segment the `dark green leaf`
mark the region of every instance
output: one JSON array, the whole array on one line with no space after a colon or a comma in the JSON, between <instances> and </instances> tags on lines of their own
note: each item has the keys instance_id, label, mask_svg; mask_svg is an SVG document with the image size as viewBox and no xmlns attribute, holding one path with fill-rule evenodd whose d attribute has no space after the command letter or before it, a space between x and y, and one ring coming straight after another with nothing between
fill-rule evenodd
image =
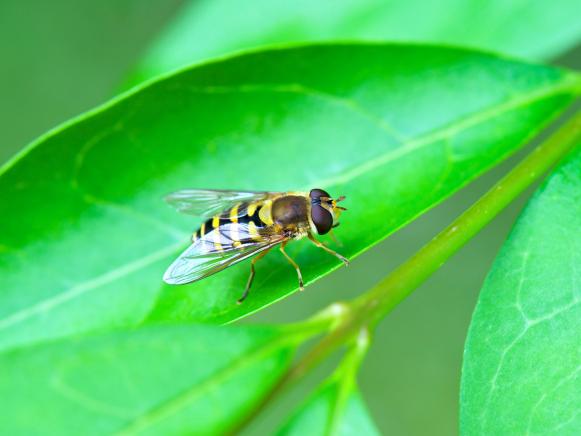
<instances>
[{"instance_id":1,"label":"dark green leaf","mask_svg":"<svg viewBox=\"0 0 581 436\"><path fill-rule=\"evenodd\" d=\"M581 366L581 173L581 145L570 156L563 165L552 174L530 201L496 260L483 288L471 325L466 345L461 394L461 425L463 434L577 434L581 426Z\"/></svg>"},{"instance_id":2,"label":"dark green leaf","mask_svg":"<svg viewBox=\"0 0 581 436\"><path fill-rule=\"evenodd\" d=\"M338 0L301 0L297 1L247 0L243 5L235 0L191 0L183 11L159 38L135 73L134 83L190 63L219 56L242 49L280 43L339 40L380 40L441 43L466 46L530 58L551 58L576 44L581 36L578 0L567 0L524 2L514 2L502 0L447 0L435 2L416 1Z\"/></svg>"},{"instance_id":3,"label":"dark green leaf","mask_svg":"<svg viewBox=\"0 0 581 436\"><path fill-rule=\"evenodd\" d=\"M2 401L2 418L0 422L0 433L4 435L27 434L59 435L68 434L98 435L109 434L223 434L242 419L281 375L290 362L297 337L287 329L177 325L144 327L138 330L110 333L101 336L67 340L0 353L0 397Z\"/></svg>"},{"instance_id":4,"label":"dark green leaf","mask_svg":"<svg viewBox=\"0 0 581 436\"><path fill-rule=\"evenodd\" d=\"M0 171L0 346L95 329L137 324L150 314L150 319L182 319L224 322L245 316L297 290L296 274L279 253L272 253L259 263L253 291L243 305L236 304L247 279L247 262L194 284L180 287L162 285L163 270L185 246L199 221L173 211L161 200L166 193L183 188L226 188L268 190L325 188L334 195L346 194L346 211L336 235L345 243L339 250L351 259L437 203L517 149L570 103L579 89L578 76L558 69L522 63L468 51L431 47L378 45L336 45L304 47L255 53L188 69L126 95L45 135ZM340 266L337 260L305 241L291 244L288 251L302 267L307 284Z\"/></svg>"}]
</instances>

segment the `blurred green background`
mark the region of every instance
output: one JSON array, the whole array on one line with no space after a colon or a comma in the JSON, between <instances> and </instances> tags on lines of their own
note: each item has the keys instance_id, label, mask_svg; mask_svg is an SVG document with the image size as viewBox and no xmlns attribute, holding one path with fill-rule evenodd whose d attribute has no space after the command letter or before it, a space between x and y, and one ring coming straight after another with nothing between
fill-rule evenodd
<instances>
[{"instance_id":1,"label":"blurred green background","mask_svg":"<svg viewBox=\"0 0 581 436\"><path fill-rule=\"evenodd\" d=\"M119 87L163 27L179 10L183 0L103 0L99 2L64 0L41 2L2 0L0 4L0 52L2 56L0 75L0 164L36 137L61 122L107 100ZM361 389L376 422L384 434L395 435L448 435L457 433L458 395L463 344L478 291L496 253L524 202L524 197L506 211L381 324L360 377ZM253 316L248 322L279 322L299 320L334 301L358 295L376 282L448 223L508 168L509 162L485 176L409 226L355 260L348 269L342 269L296 295ZM249 429L248 434L268 434L317 380L316 374L271 407L266 415ZM554 61L557 65L581 69L581 48L577 47Z\"/></svg>"}]
</instances>

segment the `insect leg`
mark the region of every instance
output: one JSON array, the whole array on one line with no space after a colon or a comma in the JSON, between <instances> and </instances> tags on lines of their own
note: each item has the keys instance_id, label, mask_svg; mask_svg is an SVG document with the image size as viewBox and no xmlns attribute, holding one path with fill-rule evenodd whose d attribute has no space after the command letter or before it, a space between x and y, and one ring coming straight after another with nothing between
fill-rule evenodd
<instances>
[{"instance_id":1,"label":"insect leg","mask_svg":"<svg viewBox=\"0 0 581 436\"><path fill-rule=\"evenodd\" d=\"M338 258L347 266L349 265L349 261L343 256L327 247L319 241L313 237L313 236L310 232L308 235L309 240L318 247L335 256Z\"/></svg>"},{"instance_id":2,"label":"insect leg","mask_svg":"<svg viewBox=\"0 0 581 436\"><path fill-rule=\"evenodd\" d=\"M237 300L237 304L241 304L247 297L255 275L255 268L254 266L256 262L262 258L269 252L272 247L271 247L256 255L251 261L251 271L243 294L239 300Z\"/></svg>"},{"instance_id":3,"label":"insect leg","mask_svg":"<svg viewBox=\"0 0 581 436\"><path fill-rule=\"evenodd\" d=\"M299 285L299 290L303 292L304 288L303 280L300 268L296 262L286 253L284 249L288 241L284 240L280 246L280 250L285 257L288 261L295 269L297 273L298 277Z\"/></svg>"},{"instance_id":4,"label":"insect leg","mask_svg":"<svg viewBox=\"0 0 581 436\"><path fill-rule=\"evenodd\" d=\"M342 242L338 239L334 233L333 228L329 231L329 233L328 234L336 245L341 246L343 246ZM335 225L334 227L336 227Z\"/></svg>"}]
</instances>

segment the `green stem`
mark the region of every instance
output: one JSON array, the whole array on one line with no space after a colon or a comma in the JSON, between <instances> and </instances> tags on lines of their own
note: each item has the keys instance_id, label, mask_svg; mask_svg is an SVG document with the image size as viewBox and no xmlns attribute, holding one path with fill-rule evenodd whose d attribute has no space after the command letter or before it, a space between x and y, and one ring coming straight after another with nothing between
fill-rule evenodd
<instances>
[{"instance_id":1,"label":"green stem","mask_svg":"<svg viewBox=\"0 0 581 436\"><path fill-rule=\"evenodd\" d=\"M356 375L369 347L370 341L370 334L368 328L362 328L343 358L342 362L331 377L329 382L337 384L337 395L335 401L331 406L331 411L325 434L331 436L338 434L341 423L341 419L347 406L348 400L356 385Z\"/></svg>"},{"instance_id":2,"label":"green stem","mask_svg":"<svg viewBox=\"0 0 581 436\"><path fill-rule=\"evenodd\" d=\"M313 367L354 337L363 328L371 329L399 303L407 297L506 207L570 151L581 139L581 112L577 112L563 125L516 166L475 203L420 250L370 290L344 307L338 325L291 368L266 396L251 416L241 424L241 428L255 416L279 393L292 383L300 379Z\"/></svg>"},{"instance_id":3,"label":"green stem","mask_svg":"<svg viewBox=\"0 0 581 436\"><path fill-rule=\"evenodd\" d=\"M400 302L408 296L481 230L495 218L499 213L545 173L581 141L581 111L578 112L545 141L536 148L468 209L409 259L371 289L353 302L359 316L376 323L387 314Z\"/></svg>"},{"instance_id":4,"label":"green stem","mask_svg":"<svg viewBox=\"0 0 581 436\"><path fill-rule=\"evenodd\" d=\"M545 141L536 148L522 161L466 211L409 259L371 289L350 304L349 316L343 314L343 321L332 333L325 337L288 372L282 384L300 379L307 372L348 340L365 325L372 328L400 302L407 297L520 194L567 154L581 139L581 112L578 112Z\"/></svg>"}]
</instances>

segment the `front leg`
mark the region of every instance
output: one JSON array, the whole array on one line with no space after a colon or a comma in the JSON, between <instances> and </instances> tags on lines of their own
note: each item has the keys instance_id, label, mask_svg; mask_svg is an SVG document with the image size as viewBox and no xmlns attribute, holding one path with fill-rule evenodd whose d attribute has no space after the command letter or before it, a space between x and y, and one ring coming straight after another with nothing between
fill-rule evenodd
<instances>
[{"instance_id":1,"label":"front leg","mask_svg":"<svg viewBox=\"0 0 581 436\"><path fill-rule=\"evenodd\" d=\"M309 240L313 243L318 247L335 256L338 258L347 266L349 265L349 261L343 256L327 247L319 241L309 232L308 235Z\"/></svg>"}]
</instances>

